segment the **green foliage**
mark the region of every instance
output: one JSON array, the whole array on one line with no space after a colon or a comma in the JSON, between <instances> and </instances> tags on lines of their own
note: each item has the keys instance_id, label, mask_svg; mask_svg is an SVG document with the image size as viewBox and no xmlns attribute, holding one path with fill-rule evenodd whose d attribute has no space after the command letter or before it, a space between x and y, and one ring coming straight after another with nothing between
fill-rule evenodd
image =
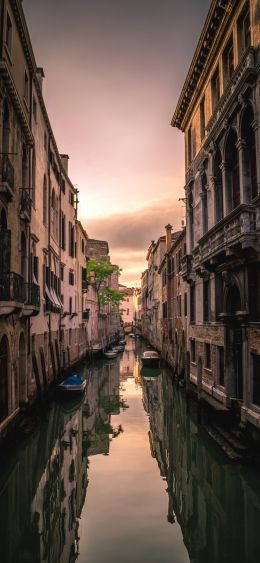
<instances>
[{"instance_id":1,"label":"green foliage","mask_svg":"<svg viewBox=\"0 0 260 563\"><path fill-rule=\"evenodd\" d=\"M117 310L120 304L124 299L124 294L117 290L113 289L109 287L104 287L104 283L114 272L120 274L121 270L118 265L112 264L107 260L103 258L98 261L96 257L92 257L86 264L86 275L88 283L91 279L91 275L94 274L94 279L93 284L95 289L97 293L98 301L98 306L104 305L111 304L113 310Z\"/></svg>"}]
</instances>

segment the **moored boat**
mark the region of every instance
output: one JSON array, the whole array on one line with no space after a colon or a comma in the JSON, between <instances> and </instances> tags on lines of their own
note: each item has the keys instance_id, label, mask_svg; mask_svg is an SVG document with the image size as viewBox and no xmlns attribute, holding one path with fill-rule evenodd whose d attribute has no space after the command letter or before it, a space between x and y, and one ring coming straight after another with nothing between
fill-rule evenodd
<instances>
[{"instance_id":1,"label":"moored boat","mask_svg":"<svg viewBox=\"0 0 260 563\"><path fill-rule=\"evenodd\" d=\"M146 350L148 351L144 351L141 358L142 364L143 366L148 367L159 367L160 361L160 357L157 351L153 350Z\"/></svg>"},{"instance_id":2,"label":"moored boat","mask_svg":"<svg viewBox=\"0 0 260 563\"><path fill-rule=\"evenodd\" d=\"M79 375L75 374L71 374L62 381L58 386L58 390L62 392L62 394L70 396L82 393L85 389L86 385L86 380L82 379Z\"/></svg>"},{"instance_id":3,"label":"moored boat","mask_svg":"<svg viewBox=\"0 0 260 563\"><path fill-rule=\"evenodd\" d=\"M115 350L109 350L103 353L106 358L109 359L113 359L117 357L117 351Z\"/></svg>"}]
</instances>

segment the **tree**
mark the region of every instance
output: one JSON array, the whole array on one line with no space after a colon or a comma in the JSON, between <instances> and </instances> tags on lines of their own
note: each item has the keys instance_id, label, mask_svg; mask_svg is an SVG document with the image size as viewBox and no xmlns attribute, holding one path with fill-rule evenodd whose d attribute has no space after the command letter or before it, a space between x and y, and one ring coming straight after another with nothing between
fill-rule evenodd
<instances>
[{"instance_id":1,"label":"tree","mask_svg":"<svg viewBox=\"0 0 260 563\"><path fill-rule=\"evenodd\" d=\"M110 304L113 310L118 310L120 304L124 299L124 294L121 292L106 285L105 284L106 280L114 273L120 274L121 270L118 265L112 264L104 258L99 260L98 261L96 257L92 257L87 263L86 267L86 271L87 281L90 282L93 275L93 280L92 282L95 289L97 295L98 307L98 311L100 311L100 306Z\"/></svg>"}]
</instances>

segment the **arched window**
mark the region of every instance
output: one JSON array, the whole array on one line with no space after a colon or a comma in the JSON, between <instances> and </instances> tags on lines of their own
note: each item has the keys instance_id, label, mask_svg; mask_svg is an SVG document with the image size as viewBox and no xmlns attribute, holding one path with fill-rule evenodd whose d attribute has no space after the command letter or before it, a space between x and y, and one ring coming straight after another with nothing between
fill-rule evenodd
<instances>
[{"instance_id":1,"label":"arched window","mask_svg":"<svg viewBox=\"0 0 260 563\"><path fill-rule=\"evenodd\" d=\"M237 143L237 136L236 132L232 129L229 133L226 145L226 150L225 159L226 163L227 185L227 208L228 212L237 207L240 203L240 191L239 168L239 163L238 150L236 145Z\"/></svg>"},{"instance_id":2,"label":"arched window","mask_svg":"<svg viewBox=\"0 0 260 563\"><path fill-rule=\"evenodd\" d=\"M0 342L0 422L4 420L8 415L8 383L9 361L9 347L7 338L4 334Z\"/></svg>"},{"instance_id":3,"label":"arched window","mask_svg":"<svg viewBox=\"0 0 260 563\"><path fill-rule=\"evenodd\" d=\"M2 136L3 134L2 141L2 149L5 157L7 155L9 151L9 144L10 130L10 126L9 109L7 100L5 99L3 103L3 129Z\"/></svg>"},{"instance_id":4,"label":"arched window","mask_svg":"<svg viewBox=\"0 0 260 563\"><path fill-rule=\"evenodd\" d=\"M202 214L202 218L203 234L205 234L208 230L208 203L207 182L207 177L205 172L204 172L201 179L201 196Z\"/></svg>"},{"instance_id":5,"label":"arched window","mask_svg":"<svg viewBox=\"0 0 260 563\"><path fill-rule=\"evenodd\" d=\"M28 189L28 158L26 146L23 143L22 154L22 188L24 189Z\"/></svg>"},{"instance_id":6,"label":"arched window","mask_svg":"<svg viewBox=\"0 0 260 563\"><path fill-rule=\"evenodd\" d=\"M44 175L43 186L43 223L46 227L47 223L47 184L46 175Z\"/></svg>"},{"instance_id":7,"label":"arched window","mask_svg":"<svg viewBox=\"0 0 260 563\"><path fill-rule=\"evenodd\" d=\"M194 218L193 199L193 187L194 187L193 183L189 186L188 197L188 217L189 227L190 245L190 249L192 250L194 246Z\"/></svg>"},{"instance_id":8,"label":"arched window","mask_svg":"<svg viewBox=\"0 0 260 563\"><path fill-rule=\"evenodd\" d=\"M215 192L215 212L216 222L219 222L223 217L223 191L222 174L221 165L222 161L221 152L218 146L214 158L214 170Z\"/></svg>"},{"instance_id":9,"label":"arched window","mask_svg":"<svg viewBox=\"0 0 260 563\"><path fill-rule=\"evenodd\" d=\"M35 149L33 149L32 158L32 201L35 208L36 189L36 158Z\"/></svg>"},{"instance_id":10,"label":"arched window","mask_svg":"<svg viewBox=\"0 0 260 563\"><path fill-rule=\"evenodd\" d=\"M51 232L54 237L55 235L55 223L56 205L56 200L55 193L54 189L52 189L51 206Z\"/></svg>"},{"instance_id":11,"label":"arched window","mask_svg":"<svg viewBox=\"0 0 260 563\"><path fill-rule=\"evenodd\" d=\"M235 315L236 311L241 311L241 299L240 292L236 284L229 288L226 298L226 309L228 314L231 315Z\"/></svg>"},{"instance_id":12,"label":"arched window","mask_svg":"<svg viewBox=\"0 0 260 563\"><path fill-rule=\"evenodd\" d=\"M245 143L243 150L243 176L245 179L245 189L248 189L248 196L246 199L249 201L254 198L258 195L257 180L257 167L256 150L255 133L252 124L254 120L254 116L253 111L250 105L248 105L243 114L241 126L241 135L242 139Z\"/></svg>"},{"instance_id":13,"label":"arched window","mask_svg":"<svg viewBox=\"0 0 260 563\"><path fill-rule=\"evenodd\" d=\"M59 201L58 197L56 197L55 212L55 236L57 241L58 241L59 221Z\"/></svg>"}]
</instances>

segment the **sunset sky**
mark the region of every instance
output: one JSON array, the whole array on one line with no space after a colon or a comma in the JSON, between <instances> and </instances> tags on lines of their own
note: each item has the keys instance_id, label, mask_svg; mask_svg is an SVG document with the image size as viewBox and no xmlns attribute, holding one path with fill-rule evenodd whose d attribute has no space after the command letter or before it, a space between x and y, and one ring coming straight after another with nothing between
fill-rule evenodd
<instances>
[{"instance_id":1,"label":"sunset sky","mask_svg":"<svg viewBox=\"0 0 260 563\"><path fill-rule=\"evenodd\" d=\"M43 91L49 115L60 152L70 154L69 175L80 191L80 218L90 237L105 239L109 241L111 260L123 268L121 283L139 285L141 272L146 268L145 256L149 242L164 233L164 226L169 222L178 230L184 217L184 206L177 198L183 197L184 175L184 140L182 134L169 125L210 4L209 0L45 0L24 0L23 4L38 66L43 66L45 75Z\"/></svg>"}]
</instances>

